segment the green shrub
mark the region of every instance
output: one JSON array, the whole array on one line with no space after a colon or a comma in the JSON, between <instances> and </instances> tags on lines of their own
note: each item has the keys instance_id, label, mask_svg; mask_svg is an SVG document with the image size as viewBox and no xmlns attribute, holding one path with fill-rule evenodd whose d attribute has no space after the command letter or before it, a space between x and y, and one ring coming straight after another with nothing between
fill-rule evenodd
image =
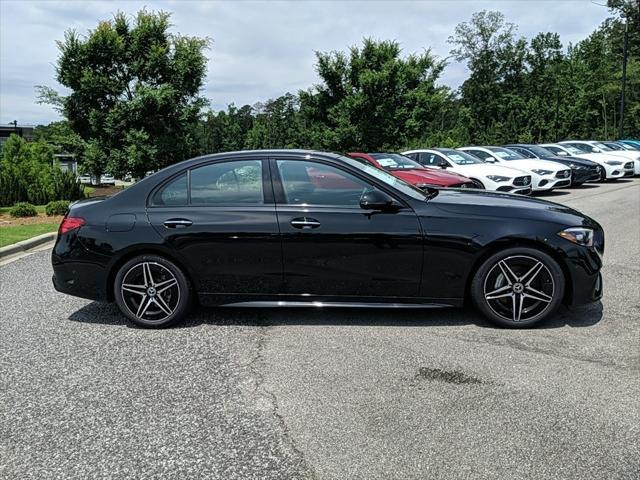
<instances>
[{"instance_id":1,"label":"green shrub","mask_svg":"<svg viewBox=\"0 0 640 480\"><path fill-rule=\"evenodd\" d=\"M29 203L25 202L21 202L16 204L10 209L9 214L13 217L28 217L37 216L37 211L35 206Z\"/></svg>"},{"instance_id":2,"label":"green shrub","mask_svg":"<svg viewBox=\"0 0 640 480\"><path fill-rule=\"evenodd\" d=\"M47 216L64 215L67 210L69 205L69 201L65 200L59 200L55 201L51 201L46 205L45 210Z\"/></svg>"}]
</instances>

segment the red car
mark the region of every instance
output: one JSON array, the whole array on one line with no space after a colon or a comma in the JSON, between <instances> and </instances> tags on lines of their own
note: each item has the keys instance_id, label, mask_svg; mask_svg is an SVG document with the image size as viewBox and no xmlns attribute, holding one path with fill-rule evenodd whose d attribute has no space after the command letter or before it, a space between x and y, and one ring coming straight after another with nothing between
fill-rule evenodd
<instances>
[{"instance_id":1,"label":"red car","mask_svg":"<svg viewBox=\"0 0 640 480\"><path fill-rule=\"evenodd\" d=\"M352 152L347 154L351 157L365 160L378 168L385 170L394 176L403 180L408 183L420 188L431 186L458 188L476 188L474 184L469 178L452 172L440 171L432 169L427 169L420 164L403 155L396 153L364 153Z\"/></svg>"}]
</instances>

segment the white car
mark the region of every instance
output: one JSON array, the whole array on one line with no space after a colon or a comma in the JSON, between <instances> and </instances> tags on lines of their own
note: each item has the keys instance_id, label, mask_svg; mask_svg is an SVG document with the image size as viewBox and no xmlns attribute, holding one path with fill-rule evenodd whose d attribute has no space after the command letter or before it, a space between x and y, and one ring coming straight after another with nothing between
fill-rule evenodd
<instances>
[{"instance_id":1,"label":"white car","mask_svg":"<svg viewBox=\"0 0 640 480\"><path fill-rule=\"evenodd\" d=\"M489 190L529 195L531 191L531 177L527 172L514 168L487 163L467 153L451 149L421 149L403 152L404 155L418 162L428 168L440 169L445 168L451 171L465 176L471 179L477 187Z\"/></svg>"},{"instance_id":2,"label":"white car","mask_svg":"<svg viewBox=\"0 0 640 480\"><path fill-rule=\"evenodd\" d=\"M593 141L582 141L572 140L570 141L564 141L559 144L566 144L585 151L589 153L600 153L608 155L614 155L628 160L632 162L632 171L630 171L628 163L625 163L625 172L626 176L636 175L640 175L640 152L635 151L615 150L607 146L601 142Z\"/></svg>"},{"instance_id":3,"label":"white car","mask_svg":"<svg viewBox=\"0 0 640 480\"><path fill-rule=\"evenodd\" d=\"M100 184L105 185L115 185L115 179L113 175L109 174L102 174L100 177Z\"/></svg>"},{"instance_id":4,"label":"white car","mask_svg":"<svg viewBox=\"0 0 640 480\"><path fill-rule=\"evenodd\" d=\"M86 174L85 174L77 176L77 180L78 182L84 185L89 185L92 183L91 180L91 176Z\"/></svg>"},{"instance_id":5,"label":"white car","mask_svg":"<svg viewBox=\"0 0 640 480\"><path fill-rule=\"evenodd\" d=\"M488 163L495 163L525 171L532 176L532 191L549 191L556 188L567 187L571 185L571 169L564 165L556 162L536 159L534 160L525 158L513 151L503 147L490 146L478 147L463 147L459 149L475 156Z\"/></svg>"},{"instance_id":6,"label":"white car","mask_svg":"<svg viewBox=\"0 0 640 480\"><path fill-rule=\"evenodd\" d=\"M613 180L625 176L624 164L624 160L620 158L600 153L588 153L580 149L567 144L542 144L539 145L551 151L555 154L561 156L573 156L590 160L599 164L604 170L604 178L601 180Z\"/></svg>"}]
</instances>

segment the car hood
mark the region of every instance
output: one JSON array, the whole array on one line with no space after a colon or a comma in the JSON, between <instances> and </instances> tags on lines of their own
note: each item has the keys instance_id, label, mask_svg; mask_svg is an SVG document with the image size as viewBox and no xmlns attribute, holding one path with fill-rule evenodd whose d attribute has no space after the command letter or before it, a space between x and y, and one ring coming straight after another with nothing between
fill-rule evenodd
<instances>
[{"instance_id":1,"label":"car hood","mask_svg":"<svg viewBox=\"0 0 640 480\"><path fill-rule=\"evenodd\" d=\"M594 220L567 206L540 199L505 193L482 190L451 190L441 189L425 201L425 207L421 213L429 215L448 216L452 214L464 217L471 217L477 220L483 217L500 219L509 218L516 218L550 222L568 226L588 226L592 228L600 226Z\"/></svg>"},{"instance_id":2,"label":"car hood","mask_svg":"<svg viewBox=\"0 0 640 480\"><path fill-rule=\"evenodd\" d=\"M525 170L510 167L502 165L486 163L485 164L457 165L456 168L459 168L462 173L469 176L477 176L496 175L512 177L527 175L530 174Z\"/></svg>"},{"instance_id":3,"label":"car hood","mask_svg":"<svg viewBox=\"0 0 640 480\"><path fill-rule=\"evenodd\" d=\"M465 182L470 182L470 179L464 176L455 173L425 168L425 169L391 170L389 172L393 175L413 185L424 184L430 184L444 186L448 186Z\"/></svg>"},{"instance_id":4,"label":"car hood","mask_svg":"<svg viewBox=\"0 0 640 480\"><path fill-rule=\"evenodd\" d=\"M513 160L503 161L502 165L507 164L514 167L525 170L542 169L554 171L562 170L566 170L567 168L565 165L558 163L546 160L522 159L519 160Z\"/></svg>"},{"instance_id":5,"label":"car hood","mask_svg":"<svg viewBox=\"0 0 640 480\"><path fill-rule=\"evenodd\" d=\"M629 160L640 160L640 151L632 152L634 151L613 151L611 152L605 152L608 154L615 155L621 158L623 158Z\"/></svg>"}]
</instances>

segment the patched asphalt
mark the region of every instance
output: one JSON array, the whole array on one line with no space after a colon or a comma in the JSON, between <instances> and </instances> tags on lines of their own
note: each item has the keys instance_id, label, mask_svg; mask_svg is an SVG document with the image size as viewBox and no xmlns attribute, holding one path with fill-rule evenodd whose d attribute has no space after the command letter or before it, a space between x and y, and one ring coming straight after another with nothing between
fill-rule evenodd
<instances>
[{"instance_id":1,"label":"patched asphalt","mask_svg":"<svg viewBox=\"0 0 640 480\"><path fill-rule=\"evenodd\" d=\"M52 290L49 252L40 252L0 267L0 478L284 478L448 478L636 479L640 472L640 179L556 192L544 198L575 207L599 221L606 231L605 296L601 303L569 310L565 308L538 329L498 330L470 310L413 310L199 309L180 327L157 331L132 328L114 307L61 295Z\"/></svg>"}]
</instances>

